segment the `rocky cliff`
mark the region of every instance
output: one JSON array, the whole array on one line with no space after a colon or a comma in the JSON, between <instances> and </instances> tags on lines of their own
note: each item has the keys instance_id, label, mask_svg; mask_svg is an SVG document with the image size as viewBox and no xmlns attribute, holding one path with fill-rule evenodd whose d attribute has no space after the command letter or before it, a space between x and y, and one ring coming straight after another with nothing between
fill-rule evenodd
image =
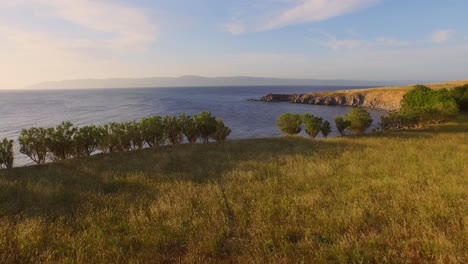
<instances>
[{"instance_id":1,"label":"rocky cliff","mask_svg":"<svg viewBox=\"0 0 468 264\"><path fill-rule=\"evenodd\" d=\"M376 88L374 89L352 90L347 90L328 92L322 92L303 94L269 94L261 98L261 101L268 102L287 102L305 104L323 105L358 106L390 111L394 111L400 108L403 96L407 90L405 89L380 89Z\"/></svg>"}]
</instances>

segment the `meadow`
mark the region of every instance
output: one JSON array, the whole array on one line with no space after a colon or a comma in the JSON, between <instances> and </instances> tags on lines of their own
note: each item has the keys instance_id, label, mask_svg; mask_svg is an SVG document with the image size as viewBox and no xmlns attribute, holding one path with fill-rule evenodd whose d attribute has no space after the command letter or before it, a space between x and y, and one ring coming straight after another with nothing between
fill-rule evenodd
<instances>
[{"instance_id":1,"label":"meadow","mask_svg":"<svg viewBox=\"0 0 468 264\"><path fill-rule=\"evenodd\" d=\"M188 144L94 156L35 166L0 171L0 263L218 263L222 262L241 263L468 263L468 129L468 114L452 122L418 131L378 132L365 135L315 140L299 137L237 140L206 144Z\"/></svg>"}]
</instances>

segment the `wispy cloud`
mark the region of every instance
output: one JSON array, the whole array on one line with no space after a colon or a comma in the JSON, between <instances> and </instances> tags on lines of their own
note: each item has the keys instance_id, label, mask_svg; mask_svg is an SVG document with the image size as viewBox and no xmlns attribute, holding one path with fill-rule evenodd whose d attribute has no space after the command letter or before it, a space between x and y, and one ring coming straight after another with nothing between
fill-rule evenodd
<instances>
[{"instance_id":1,"label":"wispy cloud","mask_svg":"<svg viewBox=\"0 0 468 264\"><path fill-rule=\"evenodd\" d=\"M256 14L251 17L237 19L228 23L229 27L226 27L227 31L233 34L239 34L251 31L266 31L285 27L293 25L323 21L357 11L370 6L381 0L287 0L279 2L283 2L289 3L281 8L275 8L275 5L272 3L269 8L264 9L262 14ZM247 28L246 24L250 25ZM261 17L260 20L256 18ZM237 30L242 28L244 30Z\"/></svg>"},{"instance_id":2,"label":"wispy cloud","mask_svg":"<svg viewBox=\"0 0 468 264\"><path fill-rule=\"evenodd\" d=\"M452 36L453 36L454 30L448 29L444 30L436 30L432 33L431 38L434 43L443 43L449 41Z\"/></svg>"},{"instance_id":3,"label":"wispy cloud","mask_svg":"<svg viewBox=\"0 0 468 264\"><path fill-rule=\"evenodd\" d=\"M158 38L158 24L142 9L113 0L0 0L0 12L24 13L24 18L14 19L0 16L0 57L2 61L0 65L0 71L4 74L0 84L5 87L11 87L30 84L36 82L47 80L75 78L94 76L106 77L108 74L124 76L131 73L130 65L132 61L126 61L123 57L147 51Z\"/></svg>"},{"instance_id":4,"label":"wispy cloud","mask_svg":"<svg viewBox=\"0 0 468 264\"><path fill-rule=\"evenodd\" d=\"M411 42L400 40L395 38L385 37L381 37L374 39L369 40L354 38L339 38L334 35L319 29L313 29L312 31L317 33L323 37L320 39L313 39L312 42L335 51L339 50L343 50L363 48L371 49L374 48L392 48L407 46L411 44Z\"/></svg>"},{"instance_id":5,"label":"wispy cloud","mask_svg":"<svg viewBox=\"0 0 468 264\"><path fill-rule=\"evenodd\" d=\"M97 45L103 45L114 48L125 48L142 49L158 39L158 27L154 22L149 19L144 10L123 4L117 1L99 0L75 0L71 1L55 0L4 0L3 5L5 7L18 9L36 7L41 16L49 17L62 20L92 32L101 33L100 38L89 38ZM43 28L44 32L51 28ZM106 34L105 38L101 37Z\"/></svg>"}]
</instances>

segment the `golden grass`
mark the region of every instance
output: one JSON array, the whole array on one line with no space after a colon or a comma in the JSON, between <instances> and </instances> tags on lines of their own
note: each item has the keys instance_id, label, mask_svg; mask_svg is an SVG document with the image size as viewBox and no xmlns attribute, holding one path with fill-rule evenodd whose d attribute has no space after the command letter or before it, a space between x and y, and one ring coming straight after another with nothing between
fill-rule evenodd
<instances>
[{"instance_id":1,"label":"golden grass","mask_svg":"<svg viewBox=\"0 0 468 264\"><path fill-rule=\"evenodd\" d=\"M455 122L415 132L376 133L368 135L315 141L299 137L241 140L205 145L189 145L98 156L0 172L0 263L50 262L105 263L158 263L165 262L208 263L212 262L257 263L271 262L282 263L368 263L468 263L468 115Z\"/></svg>"}]
</instances>

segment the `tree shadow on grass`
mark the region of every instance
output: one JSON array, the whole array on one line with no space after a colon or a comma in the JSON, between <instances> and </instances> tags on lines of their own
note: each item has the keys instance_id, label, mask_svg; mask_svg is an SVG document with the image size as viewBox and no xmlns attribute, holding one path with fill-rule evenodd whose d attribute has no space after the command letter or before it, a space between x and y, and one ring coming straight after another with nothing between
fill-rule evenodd
<instances>
[{"instance_id":1,"label":"tree shadow on grass","mask_svg":"<svg viewBox=\"0 0 468 264\"><path fill-rule=\"evenodd\" d=\"M307 156L318 155L333 158L340 154L345 147L358 147L356 143L349 143L324 140L312 140L300 137L285 137L280 138L238 140L219 143L172 146L130 152L114 153L107 155L98 155L87 158L70 160L38 166L24 167L0 172L0 216L10 216L20 214L30 216L42 216L50 218L73 215L83 207L90 205L96 208L106 207L115 198L129 199L133 198L153 200L158 193L157 183L166 183L188 181L197 184L219 184L224 174L233 170L239 170L239 163L249 163L276 162L283 157L291 155Z\"/></svg>"}]
</instances>

